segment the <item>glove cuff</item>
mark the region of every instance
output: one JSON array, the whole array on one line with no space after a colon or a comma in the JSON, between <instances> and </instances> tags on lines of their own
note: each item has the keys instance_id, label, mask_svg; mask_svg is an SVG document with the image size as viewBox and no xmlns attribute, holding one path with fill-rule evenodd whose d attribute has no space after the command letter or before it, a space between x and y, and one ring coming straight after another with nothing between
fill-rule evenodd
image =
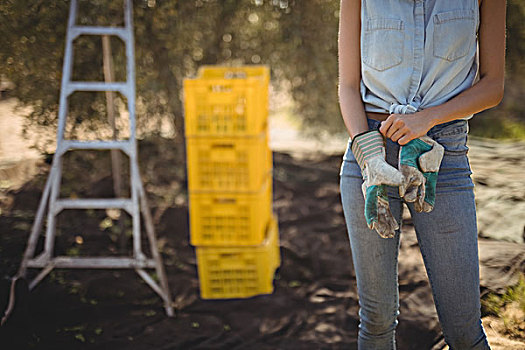
<instances>
[{"instance_id":1,"label":"glove cuff","mask_svg":"<svg viewBox=\"0 0 525 350\"><path fill-rule=\"evenodd\" d=\"M384 159L385 153L385 142L383 137L378 130L370 130L363 133L356 135L352 140L351 149L358 163L362 170L364 169L366 162L372 158L378 156L382 156Z\"/></svg>"}]
</instances>

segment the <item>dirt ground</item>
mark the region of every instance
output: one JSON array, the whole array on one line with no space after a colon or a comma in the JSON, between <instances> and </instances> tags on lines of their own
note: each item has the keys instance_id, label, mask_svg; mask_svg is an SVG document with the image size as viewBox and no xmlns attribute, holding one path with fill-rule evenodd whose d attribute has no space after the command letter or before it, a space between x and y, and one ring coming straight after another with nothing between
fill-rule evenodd
<instances>
[{"instance_id":1,"label":"dirt ground","mask_svg":"<svg viewBox=\"0 0 525 350\"><path fill-rule=\"evenodd\" d=\"M180 147L171 140L158 138L142 140L139 144L139 162L177 311L175 319L164 316L161 300L131 271L56 270L31 292L28 309L31 316L23 322L13 322L0 329L1 349L258 349L357 349L358 302L350 249L340 200L338 176L342 153L336 150L330 154L314 152L287 151L274 140L273 207L279 220L280 246L282 264L275 277L273 294L235 300L201 300L199 296L195 250L189 243L187 193ZM399 261L400 313L396 336L398 349L445 349L424 266L410 219L406 218L402 235ZM13 181L27 172L22 170L0 189L0 276L10 276L16 272L49 169L49 163L39 159L32 174L19 183ZM59 236L57 240L57 254L80 255L116 255L119 251L117 220L106 211L72 212L69 216L59 217ZM515 284L519 275L525 273L525 243L479 237L482 295L492 291L504 291L507 286ZM109 170L109 153L102 156L87 152L81 156L68 158L70 173L63 179L64 196L92 197L112 195L112 182ZM484 322L493 349L525 349L525 339L503 334L497 318L486 316ZM523 204L520 191L516 201ZM129 243L123 250L130 252Z\"/></svg>"}]
</instances>

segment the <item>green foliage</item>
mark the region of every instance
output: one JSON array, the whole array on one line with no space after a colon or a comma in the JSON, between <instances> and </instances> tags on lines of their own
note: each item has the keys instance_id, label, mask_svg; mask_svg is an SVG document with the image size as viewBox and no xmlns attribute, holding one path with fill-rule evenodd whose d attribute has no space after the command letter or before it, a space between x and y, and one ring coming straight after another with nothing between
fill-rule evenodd
<instances>
[{"instance_id":1,"label":"green foliage","mask_svg":"<svg viewBox=\"0 0 525 350\"><path fill-rule=\"evenodd\" d=\"M337 96L337 40L339 0L278 1L274 0L194 0L190 1L164 0L134 0L134 11L138 128L168 117L179 139L183 134L182 79L194 76L199 66L206 64L266 64L271 67L272 81L277 90L289 87L295 108L294 114L301 120L301 125L314 134L340 132L345 130L340 114ZM0 72L16 85L13 93L24 105L33 107L28 120L28 126L56 127L56 120L69 0L2 0L0 4ZM525 79L525 64L522 59L525 53L525 1L509 0L507 14L507 47L506 86L504 102L493 110L521 124L524 118L525 100L521 96ZM75 43L74 78L103 80L100 37L79 37ZM96 130L106 116L104 94L76 94L72 97L68 117L74 128L79 124L90 124L89 129ZM77 23L87 25L122 25L122 0L81 0ZM117 79L124 76L124 46L116 37L111 39ZM494 127L493 137L508 132L509 127L500 129Z\"/></svg>"},{"instance_id":2,"label":"green foliage","mask_svg":"<svg viewBox=\"0 0 525 350\"><path fill-rule=\"evenodd\" d=\"M337 100L337 19L338 1L315 0L306 2L266 1L236 0L156 1L134 1L138 123L169 115L179 135L183 132L181 91L183 78L194 76L199 66L205 64L268 64L272 70L272 78L278 88L280 80L290 82L298 113L306 126L340 129L342 125ZM15 84L14 94L23 104L34 107L28 124L55 127L68 7L68 1L11 0L0 4L0 71ZM74 70L76 79L103 79L100 38L81 37L75 41L75 55ZM78 23L88 25L122 24L121 1L97 0L79 2ZM94 130L105 114L104 95L90 96L72 96L68 117L74 125L89 122ZM122 49L115 38L112 44L116 68L121 67L124 60Z\"/></svg>"},{"instance_id":3,"label":"green foliage","mask_svg":"<svg viewBox=\"0 0 525 350\"><path fill-rule=\"evenodd\" d=\"M470 135L487 138L508 139L514 139L525 140L525 121L507 116L504 110L497 111L484 112L477 115L469 122L470 130Z\"/></svg>"},{"instance_id":4,"label":"green foliage","mask_svg":"<svg viewBox=\"0 0 525 350\"><path fill-rule=\"evenodd\" d=\"M25 105L30 105L34 109L29 118L43 126L53 126L54 118L41 118L41 116L56 115L61 72L65 26L59 24L64 23L67 12L67 1L57 2L53 1L46 4L42 1L1 1L0 6L0 71L15 84L13 94Z\"/></svg>"},{"instance_id":5,"label":"green foliage","mask_svg":"<svg viewBox=\"0 0 525 350\"><path fill-rule=\"evenodd\" d=\"M503 321L503 333L515 339L524 339L525 335L525 275L521 274L518 284L507 289L507 291L502 295L490 293L481 300L482 313L492 315L497 317Z\"/></svg>"},{"instance_id":6,"label":"green foliage","mask_svg":"<svg viewBox=\"0 0 525 350\"><path fill-rule=\"evenodd\" d=\"M495 293L489 293L481 300L482 310L484 314L490 314L496 316L502 316L501 313L502 309L508 304L513 302L517 302L520 309L525 313L525 275L520 275L519 282L514 286L508 288L506 292L502 295Z\"/></svg>"}]
</instances>

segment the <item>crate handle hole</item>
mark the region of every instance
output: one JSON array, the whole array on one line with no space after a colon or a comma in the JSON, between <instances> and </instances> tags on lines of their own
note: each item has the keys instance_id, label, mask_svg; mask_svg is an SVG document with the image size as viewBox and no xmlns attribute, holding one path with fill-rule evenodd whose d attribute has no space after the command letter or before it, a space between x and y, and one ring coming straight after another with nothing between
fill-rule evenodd
<instances>
[{"instance_id":1,"label":"crate handle hole","mask_svg":"<svg viewBox=\"0 0 525 350\"><path fill-rule=\"evenodd\" d=\"M214 144L213 143L212 148L230 148L228 149L234 148L234 145L232 144Z\"/></svg>"},{"instance_id":2,"label":"crate handle hole","mask_svg":"<svg viewBox=\"0 0 525 350\"><path fill-rule=\"evenodd\" d=\"M223 204L234 203L237 201L233 198L215 198L214 201L216 203Z\"/></svg>"},{"instance_id":3,"label":"crate handle hole","mask_svg":"<svg viewBox=\"0 0 525 350\"><path fill-rule=\"evenodd\" d=\"M232 90L232 86L228 85L213 85L209 87L212 92L220 93L221 92L231 92Z\"/></svg>"},{"instance_id":4,"label":"crate handle hole","mask_svg":"<svg viewBox=\"0 0 525 350\"><path fill-rule=\"evenodd\" d=\"M229 71L225 72L225 78L228 79L245 79L247 76L246 72L240 71Z\"/></svg>"}]
</instances>

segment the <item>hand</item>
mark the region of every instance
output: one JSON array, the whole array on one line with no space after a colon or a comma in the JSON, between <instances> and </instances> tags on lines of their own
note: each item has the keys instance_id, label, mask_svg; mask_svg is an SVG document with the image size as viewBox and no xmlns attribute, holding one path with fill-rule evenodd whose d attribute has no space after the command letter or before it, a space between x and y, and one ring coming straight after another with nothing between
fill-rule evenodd
<instances>
[{"instance_id":1,"label":"hand","mask_svg":"<svg viewBox=\"0 0 525 350\"><path fill-rule=\"evenodd\" d=\"M432 117L424 110L410 114L391 114L387 119L382 122L379 130L382 135L401 145L405 145L412 140L425 135L434 125Z\"/></svg>"}]
</instances>

